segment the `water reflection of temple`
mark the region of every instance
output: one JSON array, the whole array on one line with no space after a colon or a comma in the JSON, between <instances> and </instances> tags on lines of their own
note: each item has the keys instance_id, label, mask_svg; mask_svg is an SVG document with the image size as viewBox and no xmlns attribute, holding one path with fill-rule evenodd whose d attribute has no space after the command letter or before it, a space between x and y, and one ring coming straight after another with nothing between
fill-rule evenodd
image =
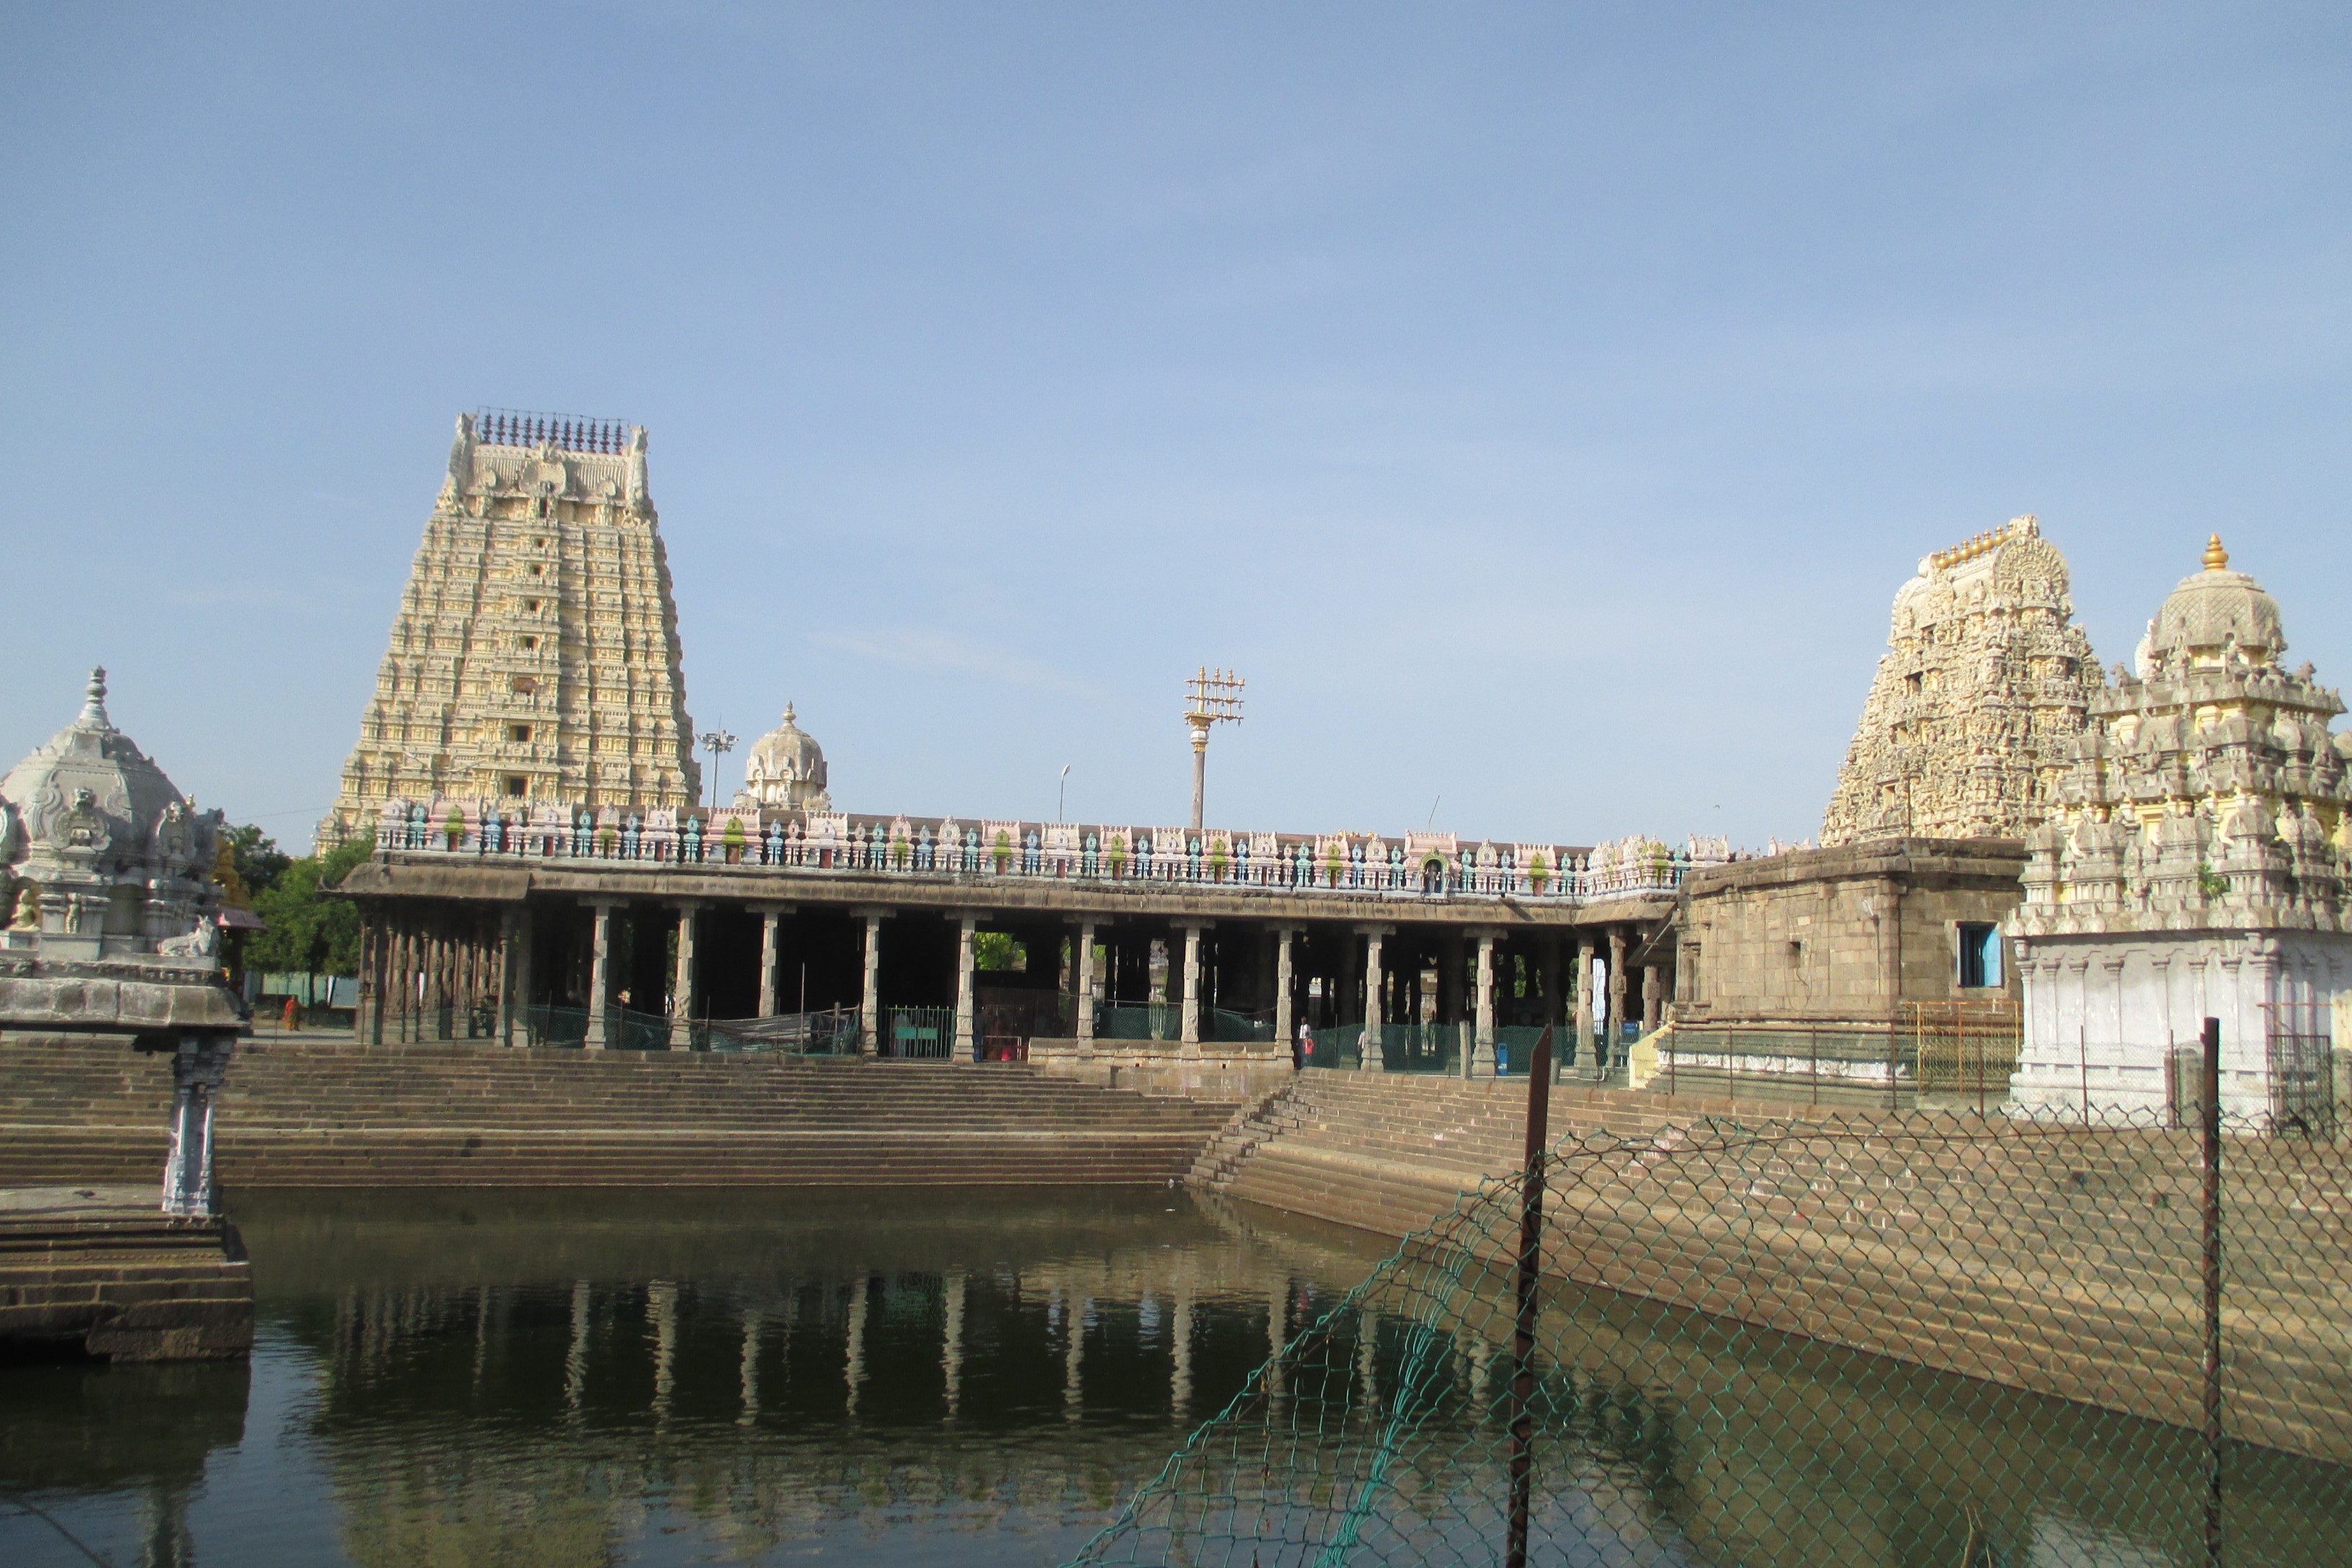
<instances>
[{"instance_id":1,"label":"water reflection of temple","mask_svg":"<svg viewBox=\"0 0 2352 1568\"><path fill-rule=\"evenodd\" d=\"M361 1563L585 1563L663 1551L743 1559L839 1548L961 1563L1058 1561L1160 1468L1190 1427L1235 1404L1201 1482L1222 1497L1277 1484L1328 1493L1364 1459L1413 1373L1413 1421L1443 1440L1413 1449L1396 1483L1404 1505L1481 1533L1501 1489L1501 1401L1508 1373L1509 1310L1495 1279L1433 1311L1386 1287L1348 1304L1386 1246L1289 1217L1163 1193L1040 1195L927 1194L249 1194L238 1219L256 1244L266 1356L299 1368L299 1438L325 1490L285 1500ZM1542 1367L1538 1510L1541 1539L1605 1528L1626 1561L1945 1564L1972 1530L1996 1529L2024 1562L2186 1560L2202 1455L2192 1434L1602 1293L1570 1290L1546 1304L1540 1342L1573 1350ZM0 1487L110 1487L168 1546L175 1505L244 1430L244 1367L85 1373L38 1410L0 1396ZM2232 1482L2273 1501L2233 1526L2233 1563L2318 1561L2343 1532L2309 1464L2237 1450ZM234 1375L175 1407L152 1375ZM1274 1341L1299 1333L1279 1374L1249 1385Z\"/></svg>"},{"instance_id":2,"label":"water reflection of temple","mask_svg":"<svg viewBox=\"0 0 2352 1568\"><path fill-rule=\"evenodd\" d=\"M1336 1237L1319 1264L1214 1224L1182 1196L1123 1194L1096 1206L971 1204L929 1194L919 1205L795 1199L790 1215L745 1206L681 1223L655 1208L567 1226L528 1199L414 1219L362 1201L248 1215L270 1258L266 1294L301 1301L291 1326L321 1367L315 1426L343 1511L343 1539L362 1561L476 1560L512 1548L521 1524L550 1563L592 1558L655 1513L678 1516L732 1554L915 1517L934 1531L987 1533L1028 1561L1074 1520L1097 1520L1161 1464L1189 1426L1225 1405L1283 1336L1331 1304L1373 1259L1356 1238ZM442 1435L488 1420L515 1438L448 1450ZM651 1253L658 1271L648 1278L630 1266Z\"/></svg>"}]
</instances>

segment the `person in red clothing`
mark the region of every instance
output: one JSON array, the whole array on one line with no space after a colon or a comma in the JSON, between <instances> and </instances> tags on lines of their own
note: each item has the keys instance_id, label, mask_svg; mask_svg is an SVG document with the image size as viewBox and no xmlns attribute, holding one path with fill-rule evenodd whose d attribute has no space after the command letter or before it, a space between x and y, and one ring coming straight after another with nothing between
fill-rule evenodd
<instances>
[{"instance_id":1,"label":"person in red clothing","mask_svg":"<svg viewBox=\"0 0 2352 1568\"><path fill-rule=\"evenodd\" d=\"M295 998L289 995L286 1000L283 1011L283 1028L288 1031L296 1030L299 1026L299 1017L298 1004Z\"/></svg>"}]
</instances>

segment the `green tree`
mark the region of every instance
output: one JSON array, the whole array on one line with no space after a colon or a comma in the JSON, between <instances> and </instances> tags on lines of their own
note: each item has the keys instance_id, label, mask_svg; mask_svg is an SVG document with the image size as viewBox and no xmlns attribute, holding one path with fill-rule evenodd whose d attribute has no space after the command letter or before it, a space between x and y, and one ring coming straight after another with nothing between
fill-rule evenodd
<instances>
[{"instance_id":1,"label":"green tree","mask_svg":"<svg viewBox=\"0 0 2352 1568\"><path fill-rule=\"evenodd\" d=\"M1008 932L982 931L974 934L974 968L982 972L1024 972L1026 964L1025 948Z\"/></svg>"},{"instance_id":2,"label":"green tree","mask_svg":"<svg viewBox=\"0 0 2352 1568\"><path fill-rule=\"evenodd\" d=\"M282 851L258 826L249 824L228 828L226 837L236 878L248 897L264 892L293 862L293 858Z\"/></svg>"},{"instance_id":3,"label":"green tree","mask_svg":"<svg viewBox=\"0 0 2352 1568\"><path fill-rule=\"evenodd\" d=\"M243 957L247 968L268 973L313 973L351 976L358 973L360 923L357 908L348 900L330 896L352 869L373 851L373 838L372 835L344 842L322 857L292 858L253 900L253 910L268 928L250 934Z\"/></svg>"}]
</instances>

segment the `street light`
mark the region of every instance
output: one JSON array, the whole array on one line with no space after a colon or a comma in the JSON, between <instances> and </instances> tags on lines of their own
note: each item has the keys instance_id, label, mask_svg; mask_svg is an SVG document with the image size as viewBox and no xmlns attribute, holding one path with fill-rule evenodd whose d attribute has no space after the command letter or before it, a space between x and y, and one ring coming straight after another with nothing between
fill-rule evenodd
<instances>
[{"instance_id":1,"label":"street light","mask_svg":"<svg viewBox=\"0 0 2352 1568\"><path fill-rule=\"evenodd\" d=\"M1057 825L1063 821L1066 793L1066 781L1071 769L1071 764L1066 763L1060 771L1060 781L1057 792L1057 805L1056 821Z\"/></svg>"},{"instance_id":2,"label":"street light","mask_svg":"<svg viewBox=\"0 0 2352 1568\"><path fill-rule=\"evenodd\" d=\"M1191 731L1194 757L1191 826L1197 831L1203 826L1205 779L1205 753L1212 724L1221 721L1241 721L1243 679L1225 668L1213 671L1203 665L1188 682L1188 705L1185 716Z\"/></svg>"},{"instance_id":3,"label":"street light","mask_svg":"<svg viewBox=\"0 0 2352 1568\"><path fill-rule=\"evenodd\" d=\"M711 793L711 805L715 808L718 795L719 760L736 745L738 737L721 728L707 732L699 737L701 744L713 754L713 762Z\"/></svg>"}]
</instances>

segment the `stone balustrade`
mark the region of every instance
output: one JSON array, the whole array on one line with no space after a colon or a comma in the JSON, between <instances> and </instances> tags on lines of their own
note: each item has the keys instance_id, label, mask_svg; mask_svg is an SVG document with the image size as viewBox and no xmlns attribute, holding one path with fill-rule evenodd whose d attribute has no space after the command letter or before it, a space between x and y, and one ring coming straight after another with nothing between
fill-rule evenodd
<instances>
[{"instance_id":1,"label":"stone balustrade","mask_svg":"<svg viewBox=\"0 0 2352 1568\"><path fill-rule=\"evenodd\" d=\"M1641 835L1591 847L1464 841L1450 834L1300 834L898 816L735 807L699 809L599 807L436 796L427 801L395 796L381 810L379 847L479 859L741 866L789 871L917 879L1183 884L1288 889L1381 899L1492 899L1570 905L1650 894L1672 894L1690 869L1735 858L1723 840L1692 838L1679 850Z\"/></svg>"}]
</instances>

